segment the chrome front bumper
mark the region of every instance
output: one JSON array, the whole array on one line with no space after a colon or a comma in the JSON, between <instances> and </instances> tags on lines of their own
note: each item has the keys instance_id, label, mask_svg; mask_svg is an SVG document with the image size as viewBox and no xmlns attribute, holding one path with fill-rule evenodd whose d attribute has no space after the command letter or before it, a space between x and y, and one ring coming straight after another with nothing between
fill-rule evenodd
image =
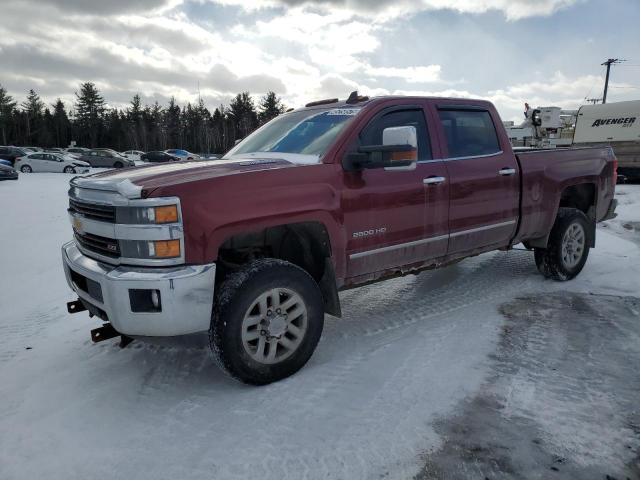
<instances>
[{"instance_id":1,"label":"chrome front bumper","mask_svg":"<svg viewBox=\"0 0 640 480\"><path fill-rule=\"evenodd\" d=\"M63 264L67 281L70 287L83 301L100 310L118 332L131 336L177 336L207 331L209 328L214 295L215 263L194 266L158 267L136 267L111 265L99 262L83 254L77 247L74 240L63 245L62 250ZM132 312L129 290L160 290L161 312Z\"/></svg>"}]
</instances>

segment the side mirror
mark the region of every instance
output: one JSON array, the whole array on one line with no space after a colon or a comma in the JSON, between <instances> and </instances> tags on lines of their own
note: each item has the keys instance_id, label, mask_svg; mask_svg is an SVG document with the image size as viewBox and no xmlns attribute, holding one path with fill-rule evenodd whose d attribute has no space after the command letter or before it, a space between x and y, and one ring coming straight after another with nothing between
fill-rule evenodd
<instances>
[{"instance_id":1,"label":"side mirror","mask_svg":"<svg viewBox=\"0 0 640 480\"><path fill-rule=\"evenodd\" d=\"M382 137L382 145L368 145L359 147L357 152L351 153L346 156L343 165L346 171L351 171L365 169L385 168L385 170L412 170L416 168L418 155L417 136L416 128L412 126L401 126L397 127L390 127L383 130Z\"/></svg>"}]
</instances>

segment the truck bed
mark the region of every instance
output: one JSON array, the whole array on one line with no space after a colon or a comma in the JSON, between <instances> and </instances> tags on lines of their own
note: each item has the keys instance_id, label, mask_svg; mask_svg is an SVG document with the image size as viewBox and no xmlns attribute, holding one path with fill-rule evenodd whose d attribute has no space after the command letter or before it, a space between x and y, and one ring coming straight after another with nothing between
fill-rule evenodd
<instances>
[{"instance_id":1,"label":"truck bed","mask_svg":"<svg viewBox=\"0 0 640 480\"><path fill-rule=\"evenodd\" d=\"M586 147L580 148L532 149L526 151L520 150L515 152L520 167L522 187L520 213L520 223L514 243L546 238L552 228L557 210L561 203L563 192L570 188L579 188L587 194L596 195L596 210L593 214L595 221L600 221L605 217L614 195L615 187L614 171L615 167L615 157L610 147Z\"/></svg>"}]
</instances>

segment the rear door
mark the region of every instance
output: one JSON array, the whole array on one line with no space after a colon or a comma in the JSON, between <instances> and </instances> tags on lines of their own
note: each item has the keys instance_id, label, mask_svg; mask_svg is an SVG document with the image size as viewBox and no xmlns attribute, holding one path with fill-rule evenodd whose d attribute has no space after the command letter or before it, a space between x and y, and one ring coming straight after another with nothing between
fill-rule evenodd
<instances>
[{"instance_id":1,"label":"rear door","mask_svg":"<svg viewBox=\"0 0 640 480\"><path fill-rule=\"evenodd\" d=\"M33 172L42 172L46 171L45 168L44 154L40 153L36 153L38 154L33 154L28 156L28 158L25 162L32 168Z\"/></svg>"},{"instance_id":2,"label":"rear door","mask_svg":"<svg viewBox=\"0 0 640 480\"><path fill-rule=\"evenodd\" d=\"M455 105L435 105L435 114L438 119L450 184L449 224L450 236L448 252L452 254L469 251L488 246L506 246L515 233L519 212L520 178L519 167L510 147L502 144L508 139L499 137L496 125L500 120L494 112L483 106Z\"/></svg>"},{"instance_id":3,"label":"rear door","mask_svg":"<svg viewBox=\"0 0 640 480\"><path fill-rule=\"evenodd\" d=\"M445 255L447 250L448 220L448 188L446 168L442 160L434 160L433 143L427 123L423 106L412 106L408 105L388 108L376 113L360 132L351 149L355 150L360 145L382 145L382 133L385 128L401 126L412 126L416 128L418 143L418 162L414 171L392 168L367 169L355 172L344 172L343 206L345 227L347 231L348 277L356 277L408 265L421 263L429 259Z\"/></svg>"}]
</instances>

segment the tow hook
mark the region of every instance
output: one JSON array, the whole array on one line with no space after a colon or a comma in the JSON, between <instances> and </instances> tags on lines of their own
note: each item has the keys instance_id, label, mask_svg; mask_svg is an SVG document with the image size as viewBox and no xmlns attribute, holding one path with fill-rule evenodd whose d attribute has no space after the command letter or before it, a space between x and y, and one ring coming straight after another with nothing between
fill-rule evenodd
<instances>
[{"instance_id":1,"label":"tow hook","mask_svg":"<svg viewBox=\"0 0 640 480\"><path fill-rule=\"evenodd\" d=\"M72 314L84 311L88 310L87 309L83 303L79 300L75 300L77 301L67 302L67 307L68 313Z\"/></svg>"},{"instance_id":2,"label":"tow hook","mask_svg":"<svg viewBox=\"0 0 640 480\"><path fill-rule=\"evenodd\" d=\"M113 338L120 336L120 348L124 348L130 344L134 339L120 333L113 327L111 323L104 323L101 327L91 330L91 338L94 343L98 343Z\"/></svg>"}]
</instances>

